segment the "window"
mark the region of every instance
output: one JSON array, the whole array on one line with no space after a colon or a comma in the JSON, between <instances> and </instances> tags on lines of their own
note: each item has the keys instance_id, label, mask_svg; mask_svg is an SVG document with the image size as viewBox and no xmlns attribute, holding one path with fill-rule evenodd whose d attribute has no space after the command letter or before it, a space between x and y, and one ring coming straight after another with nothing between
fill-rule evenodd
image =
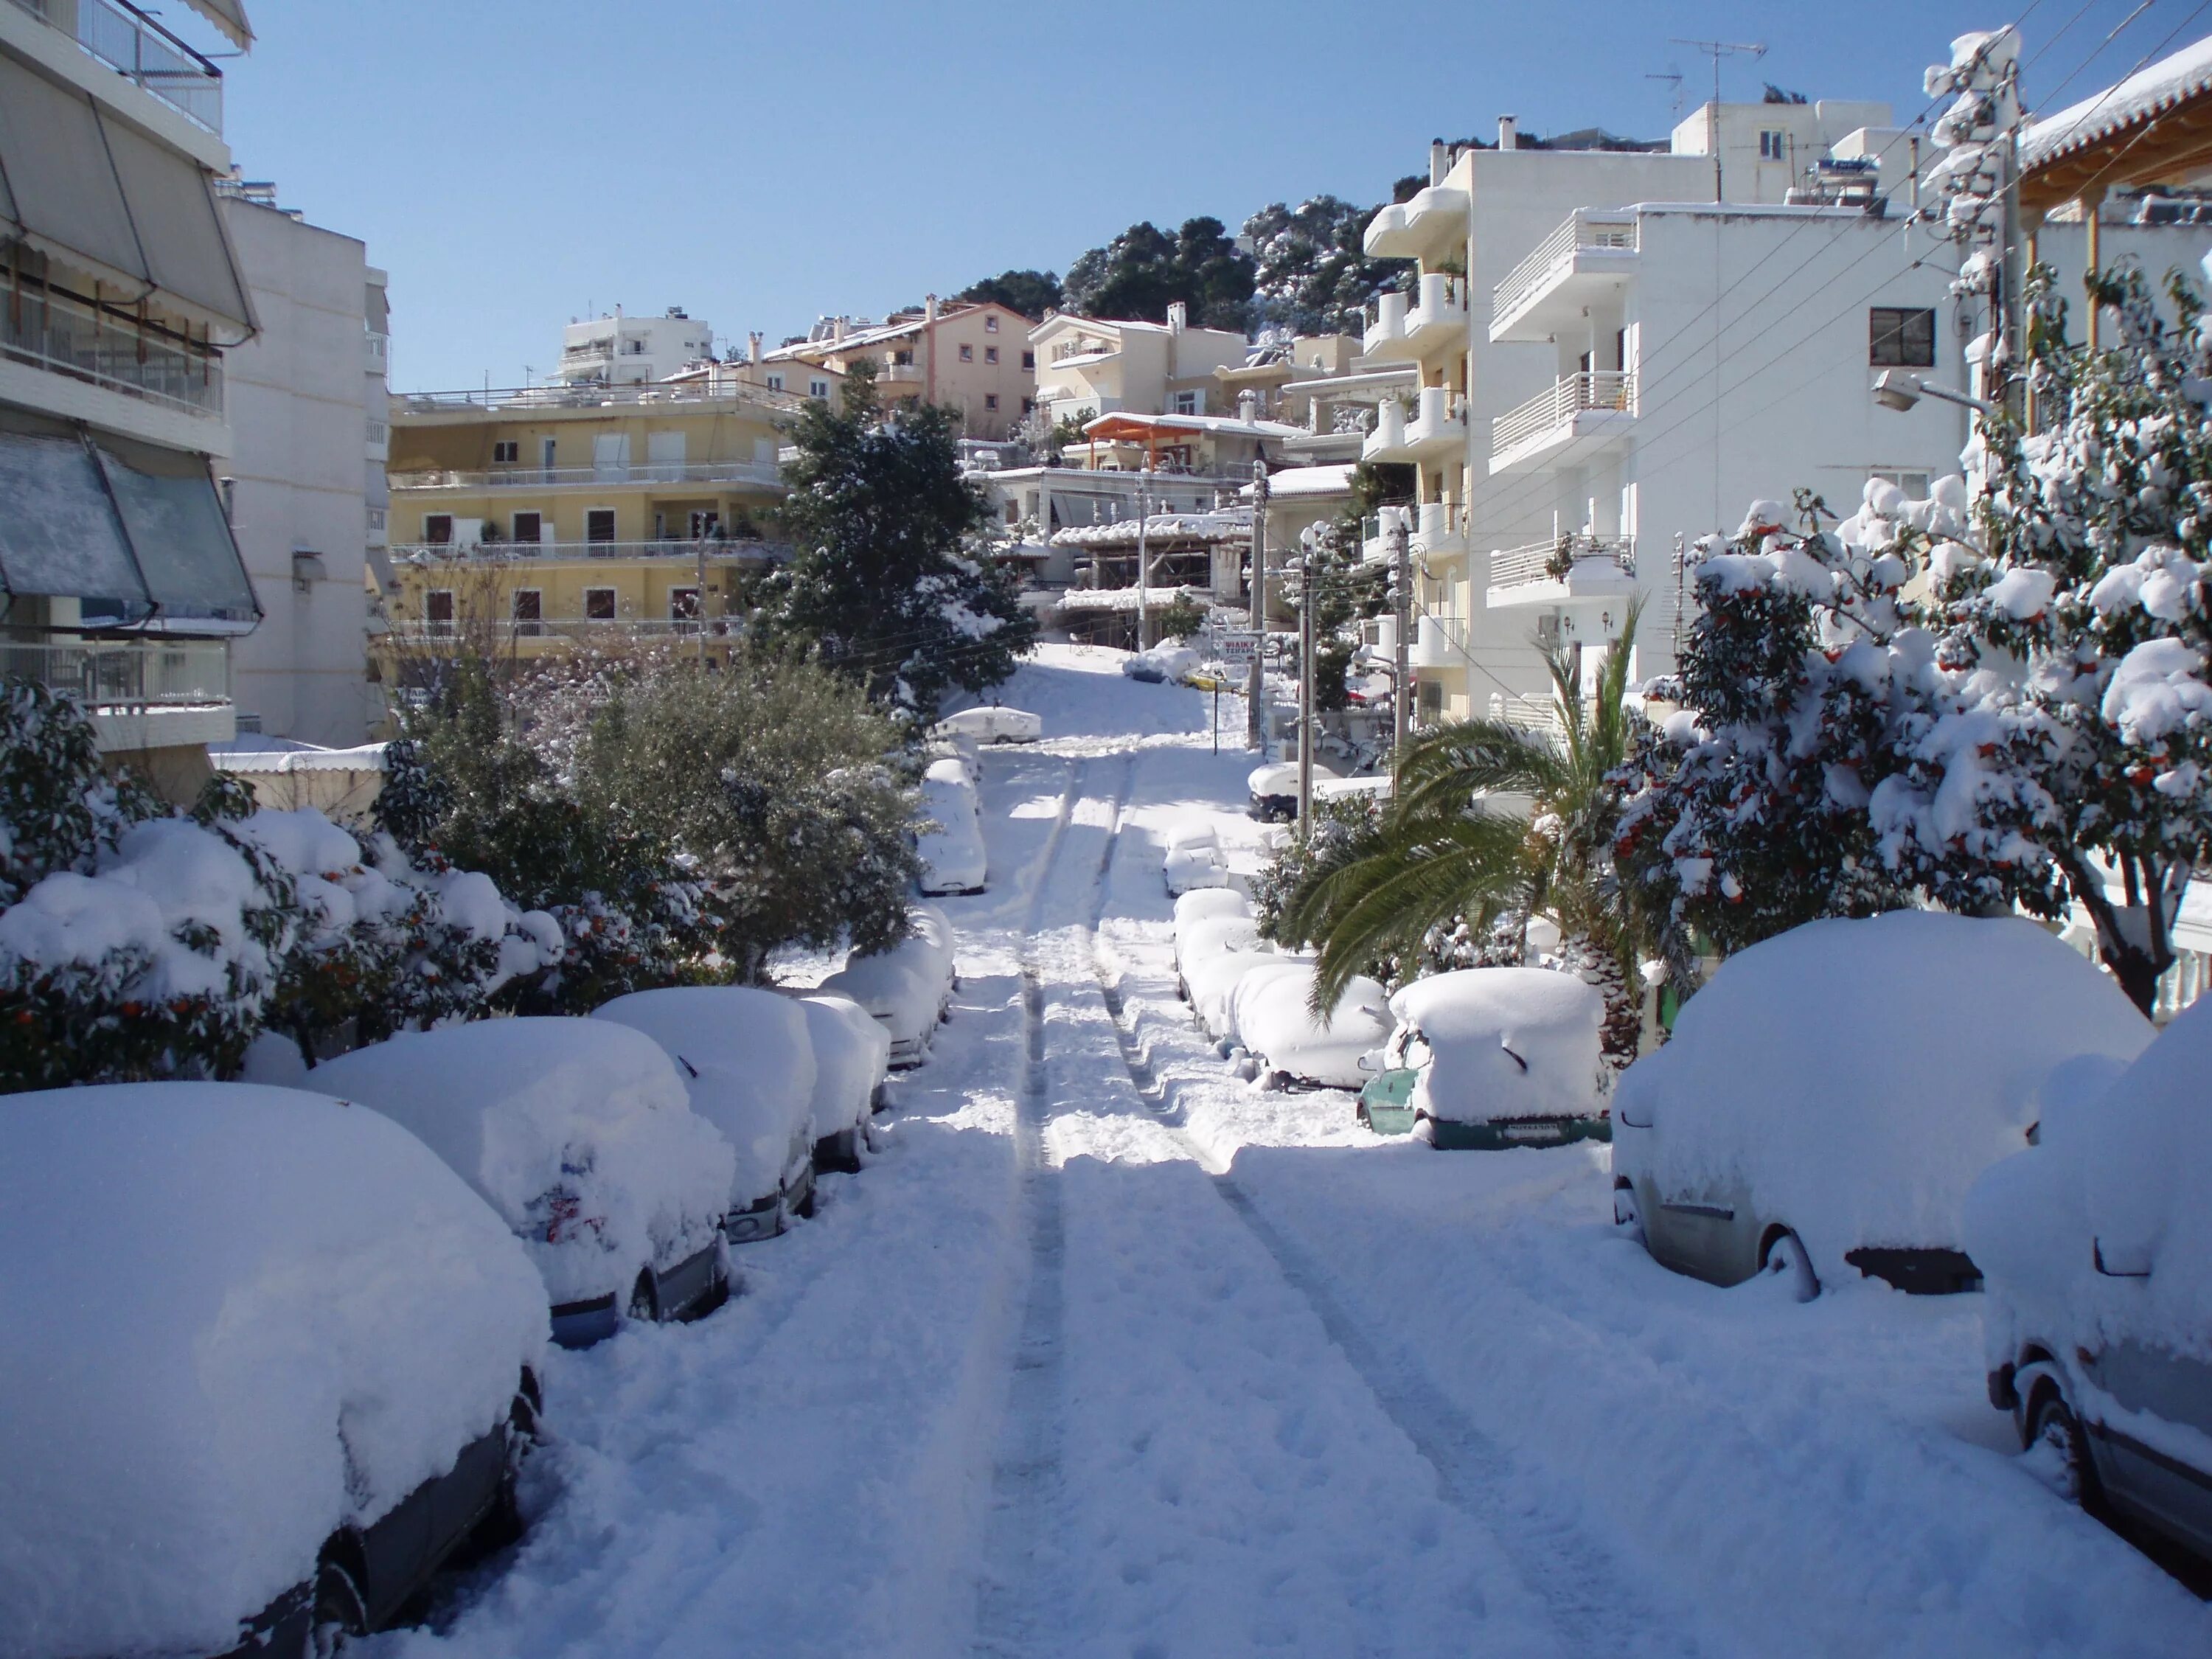
<instances>
[{"instance_id":1,"label":"window","mask_svg":"<svg viewBox=\"0 0 2212 1659\"><path fill-rule=\"evenodd\" d=\"M512 595L512 613L516 637L534 637L542 634L542 592L534 589L520 589Z\"/></svg>"},{"instance_id":2,"label":"window","mask_svg":"<svg viewBox=\"0 0 2212 1659\"><path fill-rule=\"evenodd\" d=\"M641 338L634 338L624 342L624 349L627 355L640 356L644 355L647 343Z\"/></svg>"},{"instance_id":3,"label":"window","mask_svg":"<svg viewBox=\"0 0 2212 1659\"><path fill-rule=\"evenodd\" d=\"M1786 134L1781 130L1762 130L1759 134L1759 156L1762 161L1786 161Z\"/></svg>"},{"instance_id":4,"label":"window","mask_svg":"<svg viewBox=\"0 0 2212 1659\"><path fill-rule=\"evenodd\" d=\"M1931 488L1931 475L1924 471L1877 470L1870 471L1869 476L1896 486L1909 500L1923 501L1929 498Z\"/></svg>"},{"instance_id":5,"label":"window","mask_svg":"<svg viewBox=\"0 0 2212 1659\"><path fill-rule=\"evenodd\" d=\"M1869 362L1874 367L1935 367L1936 312L1931 308L1875 307L1869 310Z\"/></svg>"},{"instance_id":6,"label":"window","mask_svg":"<svg viewBox=\"0 0 2212 1659\"><path fill-rule=\"evenodd\" d=\"M495 441L493 459L494 465L513 465L519 461L519 441Z\"/></svg>"},{"instance_id":7,"label":"window","mask_svg":"<svg viewBox=\"0 0 2212 1659\"><path fill-rule=\"evenodd\" d=\"M538 544L543 540L543 524L541 513L518 511L512 515L512 540L518 544Z\"/></svg>"},{"instance_id":8,"label":"window","mask_svg":"<svg viewBox=\"0 0 2212 1659\"><path fill-rule=\"evenodd\" d=\"M767 386L770 391L781 392L786 389L785 377L781 372L771 372L767 377Z\"/></svg>"},{"instance_id":9,"label":"window","mask_svg":"<svg viewBox=\"0 0 2212 1659\"><path fill-rule=\"evenodd\" d=\"M1024 369L1033 371L1036 368L1036 355L1034 350L1024 349L1022 355L1022 366Z\"/></svg>"},{"instance_id":10,"label":"window","mask_svg":"<svg viewBox=\"0 0 2212 1659\"><path fill-rule=\"evenodd\" d=\"M453 516L448 514L425 514L423 520L423 541L431 545L448 545L453 542Z\"/></svg>"},{"instance_id":11,"label":"window","mask_svg":"<svg viewBox=\"0 0 2212 1659\"><path fill-rule=\"evenodd\" d=\"M1195 391L1181 391L1172 393L1170 413L1181 416L1195 416L1200 413L1200 393Z\"/></svg>"},{"instance_id":12,"label":"window","mask_svg":"<svg viewBox=\"0 0 2212 1659\"><path fill-rule=\"evenodd\" d=\"M1421 716L1425 721L1434 722L1441 719L1443 708L1443 688L1440 681L1422 680L1418 683L1418 698Z\"/></svg>"},{"instance_id":13,"label":"window","mask_svg":"<svg viewBox=\"0 0 2212 1659\"><path fill-rule=\"evenodd\" d=\"M384 507L371 507L367 509L368 527L372 531L381 532L386 527L386 511Z\"/></svg>"},{"instance_id":14,"label":"window","mask_svg":"<svg viewBox=\"0 0 2212 1659\"><path fill-rule=\"evenodd\" d=\"M995 313L987 313L984 322L986 331L995 332L999 331L1000 320Z\"/></svg>"},{"instance_id":15,"label":"window","mask_svg":"<svg viewBox=\"0 0 2212 1659\"><path fill-rule=\"evenodd\" d=\"M984 399L984 405L986 410L989 411L996 411L999 407L999 398L996 393L986 393Z\"/></svg>"},{"instance_id":16,"label":"window","mask_svg":"<svg viewBox=\"0 0 2212 1659\"><path fill-rule=\"evenodd\" d=\"M617 618L617 605L616 590L611 587L586 587L584 593L585 617L587 621L611 622Z\"/></svg>"},{"instance_id":17,"label":"window","mask_svg":"<svg viewBox=\"0 0 2212 1659\"><path fill-rule=\"evenodd\" d=\"M963 362L972 362L974 359L974 347L969 343L961 343L958 348L958 360Z\"/></svg>"},{"instance_id":18,"label":"window","mask_svg":"<svg viewBox=\"0 0 2212 1659\"><path fill-rule=\"evenodd\" d=\"M687 631L685 624L695 629L702 615L700 591L696 586L672 588L669 597L669 613L671 619L678 624L679 631Z\"/></svg>"},{"instance_id":19,"label":"window","mask_svg":"<svg viewBox=\"0 0 2212 1659\"><path fill-rule=\"evenodd\" d=\"M371 419L366 422L366 439L370 445L383 445L388 441L388 429L386 422Z\"/></svg>"},{"instance_id":20,"label":"window","mask_svg":"<svg viewBox=\"0 0 2212 1659\"><path fill-rule=\"evenodd\" d=\"M696 540L711 538L719 534L719 512L714 510L692 510L689 516L690 538Z\"/></svg>"},{"instance_id":21,"label":"window","mask_svg":"<svg viewBox=\"0 0 2212 1659\"><path fill-rule=\"evenodd\" d=\"M808 396L812 398L819 400L826 400L830 394L830 382L825 379L810 379Z\"/></svg>"},{"instance_id":22,"label":"window","mask_svg":"<svg viewBox=\"0 0 2212 1659\"><path fill-rule=\"evenodd\" d=\"M593 543L612 543L616 538L615 512L611 509L590 509L586 514L586 541Z\"/></svg>"},{"instance_id":23,"label":"window","mask_svg":"<svg viewBox=\"0 0 2212 1659\"><path fill-rule=\"evenodd\" d=\"M893 366L913 366L914 356L911 349L893 352L892 361Z\"/></svg>"},{"instance_id":24,"label":"window","mask_svg":"<svg viewBox=\"0 0 2212 1659\"><path fill-rule=\"evenodd\" d=\"M1004 522L1010 526L1017 526L1020 523L1021 514L1019 503L1016 500L1009 499L1004 503Z\"/></svg>"},{"instance_id":25,"label":"window","mask_svg":"<svg viewBox=\"0 0 2212 1659\"><path fill-rule=\"evenodd\" d=\"M985 351L985 361L987 364L997 365L1000 361L999 349L995 346L987 346Z\"/></svg>"},{"instance_id":26,"label":"window","mask_svg":"<svg viewBox=\"0 0 2212 1659\"><path fill-rule=\"evenodd\" d=\"M453 590L432 590L426 594L424 614L428 632L433 635L449 635L453 632L455 611Z\"/></svg>"},{"instance_id":27,"label":"window","mask_svg":"<svg viewBox=\"0 0 2212 1659\"><path fill-rule=\"evenodd\" d=\"M1033 413L1036 405L1033 398L1025 398L1022 399L1022 411L1024 416Z\"/></svg>"},{"instance_id":28,"label":"window","mask_svg":"<svg viewBox=\"0 0 2212 1659\"><path fill-rule=\"evenodd\" d=\"M555 467L556 450L556 441L551 437L546 437L541 442L541 463L544 468L550 471Z\"/></svg>"}]
</instances>

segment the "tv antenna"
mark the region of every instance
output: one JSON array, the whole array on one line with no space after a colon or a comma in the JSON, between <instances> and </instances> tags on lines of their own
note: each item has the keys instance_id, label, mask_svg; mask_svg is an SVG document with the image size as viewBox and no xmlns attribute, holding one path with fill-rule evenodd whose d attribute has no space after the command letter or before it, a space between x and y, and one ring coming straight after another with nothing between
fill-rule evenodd
<instances>
[{"instance_id":1,"label":"tv antenna","mask_svg":"<svg viewBox=\"0 0 2212 1659\"><path fill-rule=\"evenodd\" d=\"M1763 43L1737 43L1717 40L1670 38L1670 42L1710 56L1712 64L1712 99L1710 106L1709 128L1715 175L1715 202L1723 201L1722 161L1719 129L1720 72L1723 58L1741 55L1757 59L1764 57L1769 48Z\"/></svg>"},{"instance_id":2,"label":"tv antenna","mask_svg":"<svg viewBox=\"0 0 2212 1659\"><path fill-rule=\"evenodd\" d=\"M1684 96L1682 89L1685 76L1680 70L1670 67L1668 70L1662 72L1646 72L1644 78L1670 82L1670 113L1677 121L1680 116Z\"/></svg>"}]
</instances>

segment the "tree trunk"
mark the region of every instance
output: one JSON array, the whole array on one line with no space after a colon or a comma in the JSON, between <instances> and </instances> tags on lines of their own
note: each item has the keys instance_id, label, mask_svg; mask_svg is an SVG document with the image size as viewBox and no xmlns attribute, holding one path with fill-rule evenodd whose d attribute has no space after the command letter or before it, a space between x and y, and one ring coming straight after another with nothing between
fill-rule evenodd
<instances>
[{"instance_id":1,"label":"tree trunk","mask_svg":"<svg viewBox=\"0 0 2212 1659\"><path fill-rule=\"evenodd\" d=\"M1584 937L1564 939L1560 952L1561 966L1599 990L1605 1004L1601 1034L1601 1061L1607 1084L1638 1056L1643 1029L1643 1010L1641 993L1614 954L1601 943Z\"/></svg>"}]
</instances>

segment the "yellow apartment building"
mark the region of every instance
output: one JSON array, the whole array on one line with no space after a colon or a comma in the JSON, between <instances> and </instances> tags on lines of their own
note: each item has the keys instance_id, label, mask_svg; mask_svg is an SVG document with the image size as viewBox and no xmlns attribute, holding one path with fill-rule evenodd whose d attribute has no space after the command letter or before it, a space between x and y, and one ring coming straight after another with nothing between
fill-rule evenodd
<instances>
[{"instance_id":1,"label":"yellow apartment building","mask_svg":"<svg viewBox=\"0 0 2212 1659\"><path fill-rule=\"evenodd\" d=\"M664 384L395 396L390 422L390 578L384 596L388 649L404 684L411 655L434 659L464 636L522 659L565 650L582 636L724 638L738 577L788 554L781 535L781 427L804 404L801 398L743 386L702 386Z\"/></svg>"}]
</instances>

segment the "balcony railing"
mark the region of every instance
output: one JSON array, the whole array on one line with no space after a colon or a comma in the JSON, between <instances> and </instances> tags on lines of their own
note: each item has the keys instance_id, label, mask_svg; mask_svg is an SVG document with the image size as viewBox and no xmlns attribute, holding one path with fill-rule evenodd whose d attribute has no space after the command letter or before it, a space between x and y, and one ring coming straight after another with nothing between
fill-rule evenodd
<instances>
[{"instance_id":1,"label":"balcony railing","mask_svg":"<svg viewBox=\"0 0 2212 1659\"><path fill-rule=\"evenodd\" d=\"M1635 413L1635 377L1631 371L1583 371L1559 380L1553 386L1493 421L1492 440L1492 455L1503 455L1553 428L1571 425L1577 415L1584 412Z\"/></svg>"},{"instance_id":2,"label":"balcony railing","mask_svg":"<svg viewBox=\"0 0 2212 1659\"><path fill-rule=\"evenodd\" d=\"M665 538L650 541L564 541L472 543L415 543L393 545L389 551L395 560L495 563L581 562L644 558L696 562L702 544L689 538ZM788 561L796 551L792 543L759 538L726 538L706 540L703 546L708 559Z\"/></svg>"},{"instance_id":3,"label":"balcony railing","mask_svg":"<svg viewBox=\"0 0 2212 1659\"><path fill-rule=\"evenodd\" d=\"M1638 243L1634 220L1594 218L1577 211L1554 231L1493 289L1492 320L1508 316L1553 277L1554 272L1583 248L1634 252Z\"/></svg>"},{"instance_id":4,"label":"balcony railing","mask_svg":"<svg viewBox=\"0 0 2212 1659\"><path fill-rule=\"evenodd\" d=\"M781 468L771 463L726 461L687 463L666 462L567 467L509 465L482 470L450 470L392 472L388 482L393 489L544 488L645 483L729 483L776 488L782 483Z\"/></svg>"},{"instance_id":5,"label":"balcony railing","mask_svg":"<svg viewBox=\"0 0 2212 1659\"><path fill-rule=\"evenodd\" d=\"M1118 349L1115 343L1103 339L1080 338L1073 341L1064 342L1054 348L1050 355L1050 362L1058 362L1075 359L1110 355Z\"/></svg>"},{"instance_id":6,"label":"balcony railing","mask_svg":"<svg viewBox=\"0 0 2212 1659\"><path fill-rule=\"evenodd\" d=\"M1413 303L1406 316L1405 331L1410 336L1437 325L1465 324L1468 304L1467 283L1462 278L1444 273L1424 273L1413 291Z\"/></svg>"},{"instance_id":7,"label":"balcony railing","mask_svg":"<svg viewBox=\"0 0 2212 1659\"><path fill-rule=\"evenodd\" d=\"M70 38L87 53L165 102L210 132L220 135L224 123L222 71L143 12L121 0L13 0L17 7Z\"/></svg>"},{"instance_id":8,"label":"balcony railing","mask_svg":"<svg viewBox=\"0 0 2212 1659\"><path fill-rule=\"evenodd\" d=\"M1632 575L1636 568L1632 541L1625 538L1568 535L1492 553L1489 586L1502 588L1535 583L1567 581L1577 566L1589 561Z\"/></svg>"},{"instance_id":9,"label":"balcony railing","mask_svg":"<svg viewBox=\"0 0 2212 1659\"><path fill-rule=\"evenodd\" d=\"M220 354L125 313L17 272L10 283L0 283L0 354L33 366L198 415L222 416L224 398Z\"/></svg>"},{"instance_id":10,"label":"balcony railing","mask_svg":"<svg viewBox=\"0 0 2212 1659\"><path fill-rule=\"evenodd\" d=\"M226 641L149 640L122 641L0 641L0 675L25 678L78 696L88 708L98 709L210 705L231 701L230 653Z\"/></svg>"},{"instance_id":11,"label":"balcony railing","mask_svg":"<svg viewBox=\"0 0 2212 1659\"><path fill-rule=\"evenodd\" d=\"M725 638L738 636L744 630L741 617L702 618L501 618L485 622L412 623L391 628L386 637L395 646L435 648L464 639L480 640L487 636L500 643L533 639L576 640L617 635L635 638Z\"/></svg>"},{"instance_id":12,"label":"balcony railing","mask_svg":"<svg viewBox=\"0 0 2212 1659\"><path fill-rule=\"evenodd\" d=\"M1558 738L1563 735L1563 726L1558 704L1551 698L1492 692L1488 700L1489 718L1544 737Z\"/></svg>"},{"instance_id":13,"label":"balcony railing","mask_svg":"<svg viewBox=\"0 0 2212 1659\"><path fill-rule=\"evenodd\" d=\"M650 382L617 386L550 384L521 388L495 388L394 394L394 414L430 414L477 410L589 409L744 401L788 412L802 411L809 400L793 393L725 380L720 382Z\"/></svg>"}]
</instances>

